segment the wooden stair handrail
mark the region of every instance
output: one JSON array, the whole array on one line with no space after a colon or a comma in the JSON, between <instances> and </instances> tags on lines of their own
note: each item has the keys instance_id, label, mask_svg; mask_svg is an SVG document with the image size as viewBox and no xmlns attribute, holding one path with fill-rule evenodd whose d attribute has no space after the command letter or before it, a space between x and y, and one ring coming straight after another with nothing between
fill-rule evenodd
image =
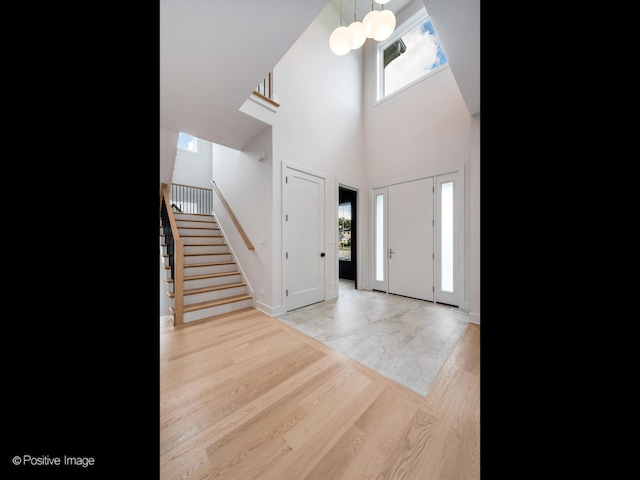
<instances>
[{"instance_id":1,"label":"wooden stair handrail","mask_svg":"<svg viewBox=\"0 0 640 480\"><path fill-rule=\"evenodd\" d=\"M171 207L171 203L169 198L168 185L163 183L162 186L162 195L167 208L168 216L174 241L174 257L175 259L173 285L174 297L174 326L178 326L183 324L184 303L184 243L180 236L178 227Z\"/></svg>"},{"instance_id":2,"label":"wooden stair handrail","mask_svg":"<svg viewBox=\"0 0 640 480\"><path fill-rule=\"evenodd\" d=\"M233 222L244 241L245 244L249 250L255 250L255 248L250 241L231 209L215 182L212 178L210 181L221 202L229 214Z\"/></svg>"}]
</instances>

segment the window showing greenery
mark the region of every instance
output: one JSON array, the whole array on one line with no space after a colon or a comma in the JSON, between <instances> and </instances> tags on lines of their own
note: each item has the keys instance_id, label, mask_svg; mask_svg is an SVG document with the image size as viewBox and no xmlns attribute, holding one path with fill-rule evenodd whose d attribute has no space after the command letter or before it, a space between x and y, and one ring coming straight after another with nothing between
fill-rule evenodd
<instances>
[{"instance_id":1,"label":"window showing greenery","mask_svg":"<svg viewBox=\"0 0 640 480\"><path fill-rule=\"evenodd\" d=\"M438 38L431 20L425 8L422 8L398 28L389 40L378 45L378 53L380 69L379 76L378 101L414 83L447 64L448 60Z\"/></svg>"},{"instance_id":2,"label":"window showing greenery","mask_svg":"<svg viewBox=\"0 0 640 480\"><path fill-rule=\"evenodd\" d=\"M338 246L339 250L338 255L340 261L351 261L351 202L339 204L338 215L339 239Z\"/></svg>"},{"instance_id":3,"label":"window showing greenery","mask_svg":"<svg viewBox=\"0 0 640 480\"><path fill-rule=\"evenodd\" d=\"M197 138L192 135L181 132L180 131L178 139L178 148L187 151L194 153L198 153L198 149Z\"/></svg>"}]
</instances>

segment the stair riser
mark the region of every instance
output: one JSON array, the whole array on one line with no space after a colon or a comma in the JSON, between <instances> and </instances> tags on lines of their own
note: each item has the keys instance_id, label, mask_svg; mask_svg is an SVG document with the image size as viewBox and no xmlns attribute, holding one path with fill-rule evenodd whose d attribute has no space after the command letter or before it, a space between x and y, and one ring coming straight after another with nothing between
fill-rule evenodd
<instances>
[{"instance_id":1,"label":"stair riser","mask_svg":"<svg viewBox=\"0 0 640 480\"><path fill-rule=\"evenodd\" d=\"M187 236L185 237L181 237L184 245L193 245L197 244L202 245L222 245L226 243L223 237L219 236L211 236L207 237L203 236Z\"/></svg>"},{"instance_id":2,"label":"stair riser","mask_svg":"<svg viewBox=\"0 0 640 480\"><path fill-rule=\"evenodd\" d=\"M229 252L228 248L226 244L219 245L184 245L184 255L195 254L202 255L218 253L225 253Z\"/></svg>"},{"instance_id":3,"label":"stair riser","mask_svg":"<svg viewBox=\"0 0 640 480\"><path fill-rule=\"evenodd\" d=\"M225 283L233 283L237 281L242 281L236 279L236 275L242 276L236 267L236 264L232 262L228 264L217 265L198 267L190 267L185 264L184 273L184 277L215 274L226 273L230 273L233 275L222 277L223 278L233 279L231 282L222 282ZM171 280L171 269L166 267L164 268L165 274L165 279ZM207 286L206 284L201 286Z\"/></svg>"},{"instance_id":4,"label":"stair riser","mask_svg":"<svg viewBox=\"0 0 640 480\"><path fill-rule=\"evenodd\" d=\"M204 256L218 255L222 253L230 253L228 247L224 243L219 245L205 245L207 246L199 245L189 246L189 249L185 244L184 251L185 256L193 257ZM200 260L195 263L202 263Z\"/></svg>"},{"instance_id":5,"label":"stair riser","mask_svg":"<svg viewBox=\"0 0 640 480\"><path fill-rule=\"evenodd\" d=\"M165 273L165 278L166 280L170 280L171 278L171 269L165 267L164 271Z\"/></svg>"},{"instance_id":6,"label":"stair riser","mask_svg":"<svg viewBox=\"0 0 640 480\"><path fill-rule=\"evenodd\" d=\"M230 272L233 272L237 270L237 266L234 262L229 264L217 265L195 267L189 267L185 265L184 272L185 277L186 276L203 275Z\"/></svg>"},{"instance_id":7,"label":"stair riser","mask_svg":"<svg viewBox=\"0 0 640 480\"><path fill-rule=\"evenodd\" d=\"M211 230L219 230L219 226L216 222L188 221L176 221L176 224L180 232L188 230L208 231ZM160 224L160 235L164 234L164 228L162 224Z\"/></svg>"},{"instance_id":8,"label":"stair riser","mask_svg":"<svg viewBox=\"0 0 640 480\"><path fill-rule=\"evenodd\" d=\"M239 310L252 307L252 300L250 299L240 301L208 308L196 311L183 313L183 322L186 323L197 320Z\"/></svg>"},{"instance_id":9,"label":"stair riser","mask_svg":"<svg viewBox=\"0 0 640 480\"><path fill-rule=\"evenodd\" d=\"M216 228L188 228L180 227L179 230L180 236L217 236L221 235L220 229Z\"/></svg>"},{"instance_id":10,"label":"stair riser","mask_svg":"<svg viewBox=\"0 0 640 480\"><path fill-rule=\"evenodd\" d=\"M181 237L184 245L192 245L196 244L205 245L217 245L226 244L224 237L215 235L216 236L193 236ZM161 237L161 241L160 245L162 249L162 253L166 255L167 249L166 241L164 237Z\"/></svg>"},{"instance_id":11,"label":"stair riser","mask_svg":"<svg viewBox=\"0 0 640 480\"><path fill-rule=\"evenodd\" d=\"M208 255L213 255L223 253L230 253L228 248L226 244L217 244L213 245L184 245L184 254L189 256ZM167 254L168 249L166 245L163 244L161 254L165 256L165 260L169 258ZM201 263L200 261L195 263Z\"/></svg>"},{"instance_id":12,"label":"stair riser","mask_svg":"<svg viewBox=\"0 0 640 480\"><path fill-rule=\"evenodd\" d=\"M184 265L188 265L204 263L211 263L231 261L232 259L231 253L225 253L221 254L199 255L184 256Z\"/></svg>"},{"instance_id":13,"label":"stair riser","mask_svg":"<svg viewBox=\"0 0 640 480\"><path fill-rule=\"evenodd\" d=\"M184 227L195 227L195 228L212 226L212 227L217 229L218 223L210 217L208 218L204 218L199 220L197 219L193 220L184 218L185 219L176 219L176 224L179 228Z\"/></svg>"},{"instance_id":14,"label":"stair riser","mask_svg":"<svg viewBox=\"0 0 640 480\"><path fill-rule=\"evenodd\" d=\"M232 261L231 253L223 253L225 254L205 255L193 255L184 257L184 266L196 264L225 262ZM168 269L169 265L169 257L163 257L163 266ZM199 272L195 273L190 271L184 273L190 275L198 274L202 274ZM219 273L215 271L213 272L205 272L208 273Z\"/></svg>"},{"instance_id":15,"label":"stair riser","mask_svg":"<svg viewBox=\"0 0 640 480\"><path fill-rule=\"evenodd\" d=\"M239 272L237 272L231 275L227 275L220 277L207 278L194 280L184 280L184 289L187 290L197 288L201 288L205 287L214 286L224 285L224 284L241 282L242 278ZM169 292L174 292L173 288L174 284L170 282L169 287Z\"/></svg>"},{"instance_id":16,"label":"stair riser","mask_svg":"<svg viewBox=\"0 0 640 480\"><path fill-rule=\"evenodd\" d=\"M246 285L241 287L227 288L215 291L208 292L188 295L184 295L184 305L191 305L195 303L217 300L225 297L246 294L248 293Z\"/></svg>"},{"instance_id":17,"label":"stair riser","mask_svg":"<svg viewBox=\"0 0 640 480\"><path fill-rule=\"evenodd\" d=\"M184 213L174 213L174 217L177 222L182 221L191 221L202 225L202 222L211 222L215 223L213 215L199 215Z\"/></svg>"}]
</instances>

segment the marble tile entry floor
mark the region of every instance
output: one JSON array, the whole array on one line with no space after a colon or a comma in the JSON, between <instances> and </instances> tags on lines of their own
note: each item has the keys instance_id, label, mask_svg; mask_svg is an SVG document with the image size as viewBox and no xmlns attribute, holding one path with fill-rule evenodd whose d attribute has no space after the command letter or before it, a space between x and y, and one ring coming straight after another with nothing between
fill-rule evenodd
<instances>
[{"instance_id":1,"label":"marble tile entry floor","mask_svg":"<svg viewBox=\"0 0 640 480\"><path fill-rule=\"evenodd\" d=\"M276 316L281 321L414 391L424 396L453 350L468 324L468 314L454 307L376 291L356 290L353 281L340 279L339 288L339 297L311 305Z\"/></svg>"}]
</instances>

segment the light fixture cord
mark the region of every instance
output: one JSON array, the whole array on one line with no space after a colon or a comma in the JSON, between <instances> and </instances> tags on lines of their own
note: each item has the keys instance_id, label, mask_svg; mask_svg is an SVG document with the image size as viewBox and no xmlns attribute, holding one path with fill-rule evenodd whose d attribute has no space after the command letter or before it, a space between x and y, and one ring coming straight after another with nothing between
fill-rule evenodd
<instances>
[{"instance_id":1,"label":"light fixture cord","mask_svg":"<svg viewBox=\"0 0 640 480\"><path fill-rule=\"evenodd\" d=\"M357 20L357 2L358 1L354 0L354 22L358 21Z\"/></svg>"},{"instance_id":2,"label":"light fixture cord","mask_svg":"<svg viewBox=\"0 0 640 480\"><path fill-rule=\"evenodd\" d=\"M342 26L342 0L340 0L340 26Z\"/></svg>"}]
</instances>

